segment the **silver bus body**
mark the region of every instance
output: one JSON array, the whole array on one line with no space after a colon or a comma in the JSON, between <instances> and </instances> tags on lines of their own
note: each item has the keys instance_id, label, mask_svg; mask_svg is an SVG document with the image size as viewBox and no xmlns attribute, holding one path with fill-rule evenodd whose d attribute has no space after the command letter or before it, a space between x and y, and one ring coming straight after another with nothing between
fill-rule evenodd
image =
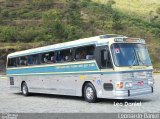
<instances>
[{"instance_id":1,"label":"silver bus body","mask_svg":"<svg viewBox=\"0 0 160 119\"><path fill-rule=\"evenodd\" d=\"M96 58L91 60L79 61L65 62L61 63L43 64L30 66L16 67L7 67L7 74L10 81L10 86L11 90L13 90L17 92L22 91L22 85L24 81L27 84L29 92L38 93L55 94L64 95L81 96L85 95L83 93L84 87L86 83L91 83L95 87L97 98L125 99L153 93L153 79L152 72L153 68L152 65L148 66L137 66L119 67L115 65L113 56L111 55L111 59L113 67L111 68L100 68L98 62ZM110 46L115 43L123 43L122 39L126 38L128 37L120 36L107 38L104 36L97 36L95 37L87 38L69 42L37 48L19 52L13 53L8 55L7 59L17 57L52 51L63 50L63 49L74 48L82 46L93 45L97 48L100 47L108 46L110 54L112 54ZM128 42L135 44L137 43L146 45L145 44L144 40L140 39ZM95 55L99 50L98 48Z\"/></svg>"}]
</instances>

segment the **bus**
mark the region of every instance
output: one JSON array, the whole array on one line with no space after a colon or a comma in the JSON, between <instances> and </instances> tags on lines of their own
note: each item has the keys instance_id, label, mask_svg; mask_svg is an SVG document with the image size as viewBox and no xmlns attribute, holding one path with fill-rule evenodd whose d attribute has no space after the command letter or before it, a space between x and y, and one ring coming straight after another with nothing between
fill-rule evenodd
<instances>
[{"instance_id":1,"label":"bus","mask_svg":"<svg viewBox=\"0 0 160 119\"><path fill-rule=\"evenodd\" d=\"M103 35L62 43L41 47L18 52L12 53L7 56L7 62L6 73L8 77L10 83L10 87L12 91L22 92L23 96L27 96L31 93L42 93L60 95L80 96L84 97L84 100L91 103L96 102L98 98L115 99L125 99L144 96L145 95L151 95L153 92L154 79L153 78L153 69L145 40L140 38L134 38L121 35L111 34Z\"/></svg>"}]
</instances>

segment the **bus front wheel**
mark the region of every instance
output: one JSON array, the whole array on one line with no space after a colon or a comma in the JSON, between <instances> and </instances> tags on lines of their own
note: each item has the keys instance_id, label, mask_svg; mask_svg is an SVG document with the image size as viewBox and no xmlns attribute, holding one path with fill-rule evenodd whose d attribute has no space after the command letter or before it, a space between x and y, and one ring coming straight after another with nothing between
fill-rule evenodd
<instances>
[{"instance_id":1,"label":"bus front wheel","mask_svg":"<svg viewBox=\"0 0 160 119\"><path fill-rule=\"evenodd\" d=\"M24 96L28 96L29 94L28 87L25 81L22 85L22 93Z\"/></svg>"},{"instance_id":2,"label":"bus front wheel","mask_svg":"<svg viewBox=\"0 0 160 119\"><path fill-rule=\"evenodd\" d=\"M96 102L97 100L96 90L94 86L92 85L94 84L88 83L87 83L84 88L84 93L83 91L84 95L84 98L87 102L92 103Z\"/></svg>"}]
</instances>

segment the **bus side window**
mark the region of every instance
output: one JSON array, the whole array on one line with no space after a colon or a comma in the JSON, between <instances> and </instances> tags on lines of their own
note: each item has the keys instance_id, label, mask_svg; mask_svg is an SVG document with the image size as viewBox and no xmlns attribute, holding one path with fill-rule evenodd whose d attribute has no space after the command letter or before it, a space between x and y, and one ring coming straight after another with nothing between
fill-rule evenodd
<instances>
[{"instance_id":1,"label":"bus side window","mask_svg":"<svg viewBox=\"0 0 160 119\"><path fill-rule=\"evenodd\" d=\"M44 63L54 63L55 61L55 53L53 52L46 52L48 53L43 53L41 58L41 62Z\"/></svg>"},{"instance_id":2,"label":"bus side window","mask_svg":"<svg viewBox=\"0 0 160 119\"><path fill-rule=\"evenodd\" d=\"M61 51L58 51L57 54L56 61L59 62L63 59L62 58Z\"/></svg>"},{"instance_id":3,"label":"bus side window","mask_svg":"<svg viewBox=\"0 0 160 119\"><path fill-rule=\"evenodd\" d=\"M62 57L64 62L68 62L72 61L72 50L70 49L66 49L68 50L63 50L62 53Z\"/></svg>"},{"instance_id":4,"label":"bus side window","mask_svg":"<svg viewBox=\"0 0 160 119\"><path fill-rule=\"evenodd\" d=\"M68 62L72 61L72 49L65 49L67 50L58 51L56 60L58 61L56 62Z\"/></svg>"},{"instance_id":5,"label":"bus side window","mask_svg":"<svg viewBox=\"0 0 160 119\"><path fill-rule=\"evenodd\" d=\"M32 55L28 56L28 65L35 65L40 64L39 58L39 54L34 54L36 55Z\"/></svg>"},{"instance_id":6,"label":"bus side window","mask_svg":"<svg viewBox=\"0 0 160 119\"><path fill-rule=\"evenodd\" d=\"M90 46L86 47L87 52L86 56L86 60L90 60L94 59L94 53L95 49L94 46Z\"/></svg>"},{"instance_id":7,"label":"bus side window","mask_svg":"<svg viewBox=\"0 0 160 119\"><path fill-rule=\"evenodd\" d=\"M8 61L8 67L16 67L17 63L16 65L16 58L9 58Z\"/></svg>"},{"instance_id":8,"label":"bus side window","mask_svg":"<svg viewBox=\"0 0 160 119\"><path fill-rule=\"evenodd\" d=\"M21 56L23 57L19 57L18 64L20 66L26 66L27 64L27 56Z\"/></svg>"},{"instance_id":9,"label":"bus side window","mask_svg":"<svg viewBox=\"0 0 160 119\"><path fill-rule=\"evenodd\" d=\"M95 49L93 45L90 46L80 47L79 46L76 50L75 55L75 59L78 60L90 60L94 59L94 53Z\"/></svg>"}]
</instances>

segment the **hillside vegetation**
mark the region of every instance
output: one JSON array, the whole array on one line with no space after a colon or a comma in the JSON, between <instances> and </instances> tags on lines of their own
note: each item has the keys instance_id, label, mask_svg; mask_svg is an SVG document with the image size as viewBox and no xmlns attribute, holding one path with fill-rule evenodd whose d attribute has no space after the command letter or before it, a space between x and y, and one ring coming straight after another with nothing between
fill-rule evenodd
<instances>
[{"instance_id":1,"label":"hillside vegetation","mask_svg":"<svg viewBox=\"0 0 160 119\"><path fill-rule=\"evenodd\" d=\"M159 10L160 4L160 0L115 0L114 5L113 3L113 8L120 10L120 11L125 13L129 15L129 14L133 15L134 14L140 16L138 17L147 18L149 21L150 15L156 16L158 15L157 12L158 8ZM112 0L92 0L92 1L104 4L105 4L109 3L107 2Z\"/></svg>"},{"instance_id":2,"label":"hillside vegetation","mask_svg":"<svg viewBox=\"0 0 160 119\"><path fill-rule=\"evenodd\" d=\"M158 0L153 3L151 3L149 8L146 6L150 3L142 4L142 0L131 0L127 3L128 0L73 0L12 0L0 0L0 47L1 45L0 51L5 49L7 53L14 51L51 44L73 40L93 36L104 34L121 34L132 37L140 37L145 39L149 45L149 50L151 54L153 63L155 67L160 67L160 52L158 52L160 49L160 9ZM0 55L3 56L3 51ZM139 11L138 8L140 8L140 13ZM128 6L130 2L130 7Z\"/></svg>"}]
</instances>

